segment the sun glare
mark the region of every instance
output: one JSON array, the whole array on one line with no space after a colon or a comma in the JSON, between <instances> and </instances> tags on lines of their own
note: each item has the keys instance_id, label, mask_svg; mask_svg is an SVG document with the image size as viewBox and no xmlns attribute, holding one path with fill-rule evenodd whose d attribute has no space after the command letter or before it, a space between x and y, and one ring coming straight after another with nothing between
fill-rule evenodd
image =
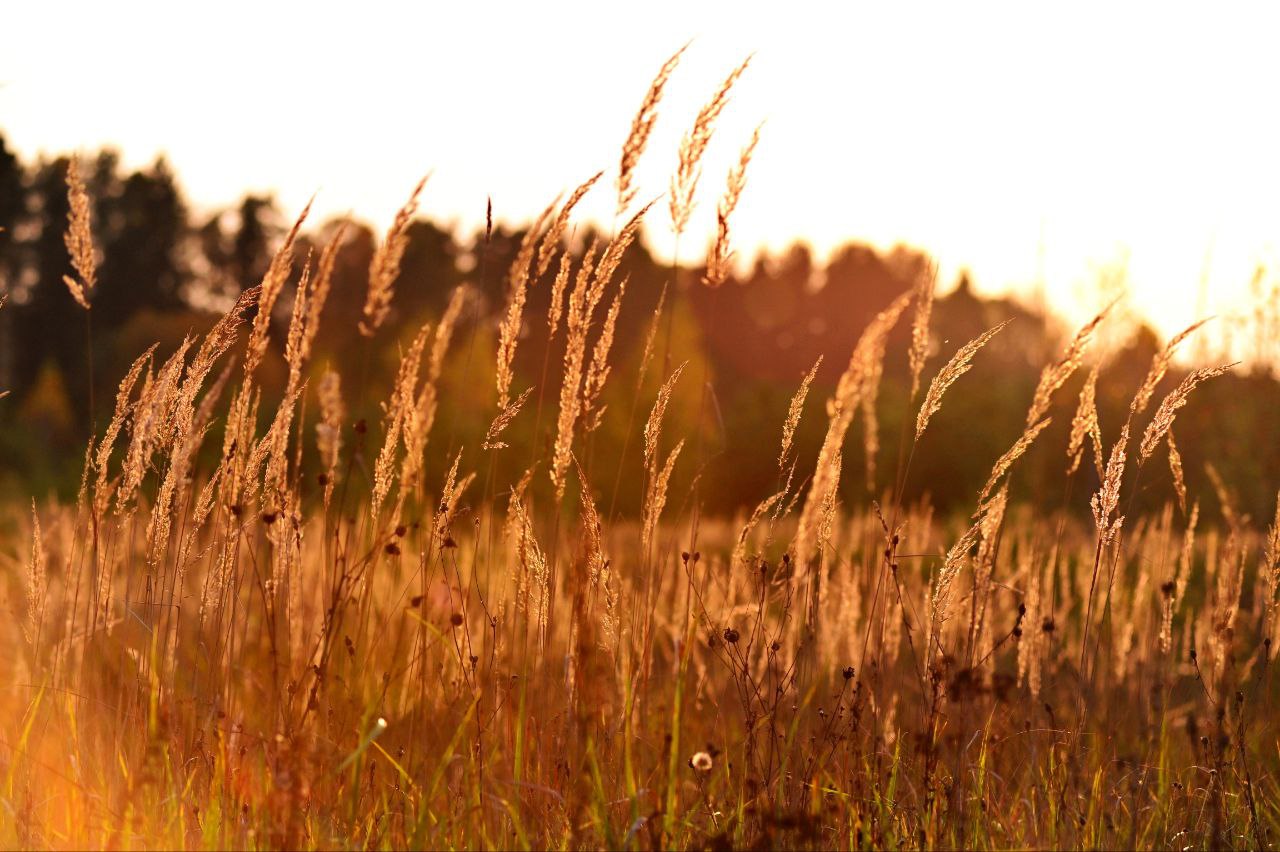
<instances>
[{"instance_id":1,"label":"sun glare","mask_svg":"<svg viewBox=\"0 0 1280 852\"><path fill-rule=\"evenodd\" d=\"M1280 222L1280 137L1273 113L1268 37L1277 21L1266 8L1227 8L1209 17L1184 7L1011 4L790 5L655 3L621 27L589 3L557 9L561 26L541 27L547 13L531 4L433 5L230 4L198 23L164 2L83 6L68 27L47 4L29 4L9 14L23 30L59 32L61 50L47 51L39 39L16 40L0 59L0 121L24 154L113 144L134 164L163 153L174 163L194 203L210 208L229 203L246 187L275 192L294 211L318 190L317 212L356 215L384 226L407 186L427 169L436 174L424 210L473 229L490 196L498 219L523 223L591 168L606 168L628 126L630 105L664 57L689 38L695 39L654 135L654 147L672 151L701 102L731 66L755 52L705 160L705 182L718 185L757 122L766 121L736 229L744 263L756 247L780 248L802 239L822 254L849 239L918 245L938 258L946 284L967 267L981 291L1046 292L1055 307L1077 320L1098 306L1097 268L1122 265L1131 302L1167 332L1186 324L1198 308L1225 315L1250 309L1248 284L1258 266L1274 267ZM642 163L639 184L648 196L661 195L674 162L655 157ZM698 255L714 229L714 206L699 205L683 254ZM607 199L592 198L581 212L606 226L612 219ZM664 257L674 251L669 232L651 223L646 236Z\"/></svg>"}]
</instances>

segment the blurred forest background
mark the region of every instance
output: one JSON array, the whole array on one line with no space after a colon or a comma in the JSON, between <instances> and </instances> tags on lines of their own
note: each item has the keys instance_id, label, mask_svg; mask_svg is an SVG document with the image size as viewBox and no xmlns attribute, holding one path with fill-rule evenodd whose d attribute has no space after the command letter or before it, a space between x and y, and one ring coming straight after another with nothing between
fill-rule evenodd
<instances>
[{"instance_id":1,"label":"blurred forest background","mask_svg":"<svg viewBox=\"0 0 1280 852\"><path fill-rule=\"evenodd\" d=\"M91 329L61 279L71 271L63 238L67 220L66 158L21 163L0 138L0 290L8 299L0 314L0 398L0 497L76 493L90 424L101 431L113 405L116 385L136 355L158 340L161 358L230 307L240 290L258 283L289 220L268 196L247 195L232 209L196 214L183 198L175 172L164 160L130 173L111 150L81 159L101 258ZM805 372L823 355L813 400L827 398L866 322L931 268L926 254L904 246L885 252L851 241L820 265L803 245L755 260L746 274L715 290L698 285L701 269L674 269L650 256L641 240L624 259L620 273L629 278L619 322L604 422L588 447L595 464L610 473L621 464L639 465L639 452L624 452L646 331L662 293L673 303L671 343L644 380L650 387L674 365L687 360L710 376L714 416L699 422L695 383L687 381L671 410L673 434L692 435L701 427L708 449L700 492L705 511L725 515L747 510L774 487L778 439L788 402ZM995 460L1018 434L1042 366L1057 354L1070 330L1031 299L983 298L964 279L939 283L929 375L962 344L1004 319L1014 320L977 358L974 370L929 427L947 435L924 443L912 463L908 497L927 494L940 511L966 508ZM1244 360L1235 373L1205 386L1177 421L1191 491L1238 503L1235 510L1265 518L1274 506L1273 484L1280 479L1280 304L1274 283L1261 268L1254 283L1259 306L1254 316L1217 320L1184 349L1198 361ZM496 317L506 298L506 275L522 234L496 225L491 233L458 234L426 218L415 221L382 341L402 340L441 314L456 286L468 287L466 307L442 381L443 416L431 441L477 450L495 410L492 374ZM399 357L394 342L372 352L356 329L377 234L355 221L345 231L315 358L341 367L352 418L379 423L379 400L360 387L386 388ZM881 399L881 450L873 476L855 438L846 452L845 501L864 502L892 484L902 430L916 415L907 409L906 327L891 338ZM1107 443L1162 341L1131 312L1117 311L1103 333L1098 405ZM549 280L531 288L514 390L533 387L532 401L504 438L520 453L552 429L560 369L543 367ZM1045 509L1060 507L1070 406L1063 405L1011 484L1014 497L1035 495ZM827 421L815 408L804 417L797 438L803 476L817 453ZM1170 499L1169 474L1162 464L1142 478L1142 499L1153 504ZM309 226L299 260L326 241L339 222ZM1084 512L1097 475L1084 464L1072 503ZM265 387L282 388L285 368L278 352L265 366ZM1123 288L1123 281L1101 275L1095 293L1098 308ZM617 511L635 512L640 494L619 494ZM686 470L671 492L677 502L698 471ZM578 230L572 244L581 253L595 235ZM1077 394L1087 371L1081 370L1062 393ZM291 310L287 291L277 307L282 326ZM1234 491L1213 489L1215 471ZM282 328L271 335L274 347L285 338ZM428 469L428 482L445 472ZM523 457L506 462L522 470Z\"/></svg>"}]
</instances>

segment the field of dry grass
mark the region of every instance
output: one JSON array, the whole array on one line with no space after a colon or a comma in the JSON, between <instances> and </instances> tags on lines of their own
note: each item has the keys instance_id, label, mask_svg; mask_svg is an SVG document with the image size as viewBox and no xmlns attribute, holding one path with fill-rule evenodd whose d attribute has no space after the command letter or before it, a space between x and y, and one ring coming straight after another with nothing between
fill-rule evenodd
<instances>
[{"instance_id":1,"label":"field of dry grass","mask_svg":"<svg viewBox=\"0 0 1280 852\"><path fill-rule=\"evenodd\" d=\"M827 404L808 396L813 373L796 377L796 397L759 441L777 445L776 488L740 518L702 517L696 484L672 490L672 471L709 463L703 440L664 428L673 394L692 394L710 419L707 367L671 358L670 310L654 312L635 384L630 446L642 475L622 479L617 461L591 452L625 283L614 273L642 223L666 213L677 233L687 227L706 146L742 67L732 72L687 132L666 202L641 206L632 179L678 53L646 94L614 176L618 215L612 238L576 263L564 246L578 200L609 183L600 174L549 207L529 231L508 276L493 352L477 354L472 374L496 400L483 445L456 443L439 379L467 301L466 289L403 347L392 387L369 386L367 352L330 366L310 359L340 236L314 258L293 256L305 211L266 273L214 327L173 352L145 351L99 411L111 419L87 449L78 501L16 507L22 542L6 548L12 618L0 627L0 844L36 848L1269 848L1280 829L1275 677L1270 673L1280 580L1280 518L1255 520L1233 509L1230 483L1216 482L1213 518L1184 486L1173 429L1178 415L1225 367L1168 376L1181 334L1156 356L1123 424L1098 424L1090 343L1107 312L1085 325L1044 369L1021 434L1011 434L968 518L937 517L928 503L901 500L915 446L936 438L929 421L983 371L982 349L1002 325L962 346L931 341L932 279L903 294L867 326ZM1072 423L1060 491L1028 506L1009 500L1008 484L1052 417ZM363 315L341 318L373 343L387 315L420 183L375 252ZM914 429L881 437L876 407L889 332L909 324ZM86 192L73 169L67 245L77 274L68 290L92 320L95 256ZM727 180L704 278L672 286L719 286L731 257L732 215L744 191L754 137ZM839 498L844 451L896 459L879 500L847 506ZM1171 484L1162 510L1136 517L1133 497L1154 469ZM800 458L792 440L801 418L823 418L827 433L816 458ZM258 382L264 361L283 358L288 377L279 404ZM507 445L506 428L518 418L536 418L545 442ZM546 391L518 386L516 362L544 365ZM521 349L524 325L548 323L547 351ZM528 287L552 288L549 316L525 312ZM620 488L642 496L639 517L612 510ZM349 418L353 401L382 402L380 421ZM1080 470L1093 466L1102 487L1082 495ZM1090 374L1079 395L1059 392L1078 370ZM273 340L271 317L287 307L287 333ZM449 472L438 481L423 474L430 455ZM1089 503L1093 522L1070 510Z\"/></svg>"}]
</instances>

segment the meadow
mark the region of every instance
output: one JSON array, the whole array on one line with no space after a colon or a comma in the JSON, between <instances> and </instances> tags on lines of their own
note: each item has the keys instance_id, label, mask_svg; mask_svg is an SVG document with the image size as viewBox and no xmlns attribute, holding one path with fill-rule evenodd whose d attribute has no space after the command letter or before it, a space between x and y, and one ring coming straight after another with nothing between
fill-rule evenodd
<instances>
[{"instance_id":1,"label":"meadow","mask_svg":"<svg viewBox=\"0 0 1280 852\"><path fill-rule=\"evenodd\" d=\"M1189 489L1174 431L1200 391L1233 368L1178 362L1199 323L1162 344L1117 422L1100 423L1097 401L1109 376L1091 351L1108 309L1070 335L1042 368L1020 432L1009 433L966 511L942 513L908 489L917 447L943 439L935 418L984 375L983 350L1006 331L1004 322L966 343L932 336L935 279L926 273L870 321L852 351L823 355L843 365L829 399L810 393L818 367L794 378L794 395L752 439L777 449L768 489L736 517L703 515L699 483L716 458L706 428L678 435L668 413L678 397L707 425L721 416L708 363L682 359L669 298L647 316L639 361L616 370L612 348L627 282L617 271L643 225L686 231L701 181L700 161L745 63L726 78L686 133L667 193L646 202L633 180L678 53L646 92L613 175L598 174L551 204L527 231L504 278L505 299L485 335L466 320L474 300L462 285L439 315L400 342L390 384L373 384L372 353L394 302L407 231L425 188L419 182L372 255L363 310L324 321L357 327L364 346L336 364L313 359L343 231L314 254L298 251L306 210L281 242L267 271L215 324L170 351L147 348L98 407L103 426L84 450L78 499L9 506L21 535L5 546L11 618L0 626L0 844L21 848L1270 848L1280 827L1274 654L1280 586L1280 516L1258 519L1237 508L1231 483L1212 473L1212 495ZM748 140L718 199L717 230L699 273L673 263L670 288L706 288L731 301L732 226L757 137ZM92 325L97 263L90 200L74 163L68 173L67 290ZM462 353L468 383L490 394L484 440L464 445L442 377L447 360ZM878 408L893 330L906 329L910 419L884 430ZM617 220L606 240L570 252L575 207L588 192L617 192ZM1057 488L1028 502L1010 496L1030 451L1056 455ZM593 438L622 381L629 446L619 458L597 451ZM881 486L857 503L841 499L846 451L880 467ZM795 439L802 420L824 424L817 455L803 454ZM547 314L527 310L531 290L550 291ZM1050 421L1070 425L1065 444L1048 447ZM620 493L640 511L618 512Z\"/></svg>"}]
</instances>

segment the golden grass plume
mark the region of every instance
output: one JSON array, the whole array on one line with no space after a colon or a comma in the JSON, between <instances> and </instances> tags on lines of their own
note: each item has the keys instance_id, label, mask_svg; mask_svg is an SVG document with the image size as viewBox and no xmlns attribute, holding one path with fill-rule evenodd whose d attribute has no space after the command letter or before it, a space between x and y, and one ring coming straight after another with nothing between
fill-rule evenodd
<instances>
[{"instance_id":1,"label":"golden grass plume","mask_svg":"<svg viewBox=\"0 0 1280 852\"><path fill-rule=\"evenodd\" d=\"M64 238L72 266L79 277L63 276L63 280L76 302L86 310L90 310L90 300L97 281L97 269L91 223L91 205L86 186L80 174L78 156L72 156L68 164L66 178L68 197L68 225Z\"/></svg>"},{"instance_id":2,"label":"golden grass plume","mask_svg":"<svg viewBox=\"0 0 1280 852\"><path fill-rule=\"evenodd\" d=\"M618 191L616 215L621 216L633 201L637 191L634 185L634 171L645 149L657 119L657 110L668 82L690 43L686 43L664 63L652 81L633 120L629 134L622 147L616 186Z\"/></svg>"},{"instance_id":3,"label":"golden grass plume","mask_svg":"<svg viewBox=\"0 0 1280 852\"><path fill-rule=\"evenodd\" d=\"M972 357L1012 320L1007 320L990 329L961 347L933 379L917 416L915 435L916 441L922 436L932 416L940 410L942 398L947 389L961 376L972 368ZM916 347L913 328L913 353Z\"/></svg>"},{"instance_id":4,"label":"golden grass plume","mask_svg":"<svg viewBox=\"0 0 1280 852\"><path fill-rule=\"evenodd\" d=\"M418 208L419 198L425 186L429 176L423 176L415 186L407 201L397 212L383 240L375 251L369 266L367 298L363 308L363 316L358 327L361 334L366 337L371 337L386 319L394 294L394 284L399 275L401 263L408 244L408 229Z\"/></svg>"},{"instance_id":5,"label":"golden grass plume","mask_svg":"<svg viewBox=\"0 0 1280 852\"><path fill-rule=\"evenodd\" d=\"M681 142L677 169L672 178L668 196L672 230L678 236L686 229L693 207L693 201L701 174L701 160L714 133L716 122L728 102L731 90L746 69L753 57L749 56L727 76L711 99L701 108L691 128L684 136Z\"/></svg>"}]
</instances>

